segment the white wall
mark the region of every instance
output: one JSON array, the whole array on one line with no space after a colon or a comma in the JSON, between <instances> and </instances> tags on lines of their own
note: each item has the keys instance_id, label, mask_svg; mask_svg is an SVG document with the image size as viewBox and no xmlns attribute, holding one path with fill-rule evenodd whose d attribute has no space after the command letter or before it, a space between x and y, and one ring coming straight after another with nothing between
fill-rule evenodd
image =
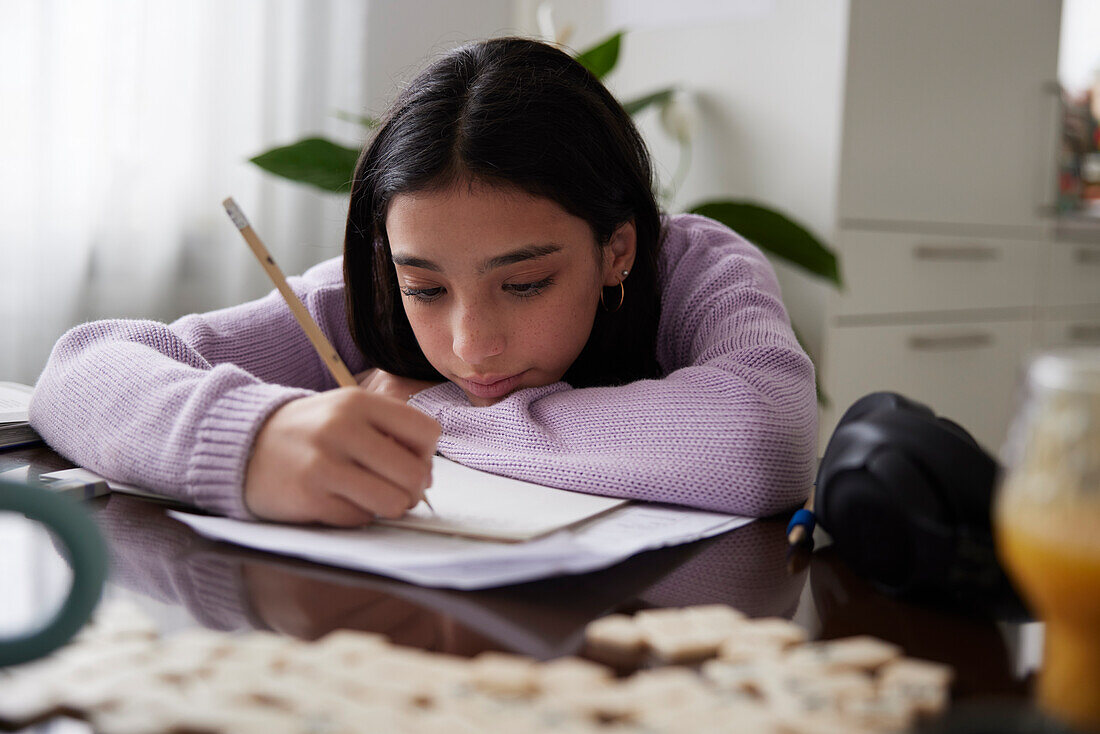
<instances>
[{"instance_id":1,"label":"white wall","mask_svg":"<svg viewBox=\"0 0 1100 734\"><path fill-rule=\"evenodd\" d=\"M514 32L515 0L370 0L368 23L368 47L365 68L366 97L369 112L376 115L383 113L400 85L409 81L432 57L466 42Z\"/></svg>"},{"instance_id":2,"label":"white wall","mask_svg":"<svg viewBox=\"0 0 1100 734\"><path fill-rule=\"evenodd\" d=\"M717 4L701 0L679 0L680 16L695 19L672 27L660 6L649 12L661 16L648 24L644 7L627 8L615 1L560 0L553 3L555 24L575 26L570 45L580 49L610 34L629 16L634 28L625 37L618 67L606 81L614 93L624 99L667 85L678 85L696 95L701 118L690 172L673 206L682 208L709 198L749 198L783 210L829 243L836 228L836 204L848 8L847 0L731 0ZM820 354L826 286L781 264L777 266L786 304L813 353ZM663 178L669 178L677 165L677 148L660 130L655 115L643 114L639 121ZM529 32L535 31L536 0L518 0L518 24Z\"/></svg>"}]
</instances>

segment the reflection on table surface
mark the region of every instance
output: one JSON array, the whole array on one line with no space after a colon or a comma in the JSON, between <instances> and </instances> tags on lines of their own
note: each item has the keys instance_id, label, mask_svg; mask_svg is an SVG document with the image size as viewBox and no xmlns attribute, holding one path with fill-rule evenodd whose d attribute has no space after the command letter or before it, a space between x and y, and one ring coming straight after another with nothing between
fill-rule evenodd
<instances>
[{"instance_id":1,"label":"reflection on table surface","mask_svg":"<svg viewBox=\"0 0 1100 734\"><path fill-rule=\"evenodd\" d=\"M582 645L585 623L613 611L714 602L727 603L755 616L791 616L797 607L808 571L788 575L783 530L774 523L759 523L708 541L642 554L605 571L473 592L420 587L378 576L314 564L209 541L167 515L161 507L131 497L115 495L92 504L95 519L106 536L112 553L111 594L124 590L170 606L185 608L195 623L215 629L266 629L313 640L338 627L385 633L396 643L469 656L488 649L513 651L544 659L577 652Z\"/></svg>"},{"instance_id":2,"label":"reflection on table surface","mask_svg":"<svg viewBox=\"0 0 1100 734\"><path fill-rule=\"evenodd\" d=\"M311 640L339 628L383 633L397 644L467 656L493 649L548 659L582 652L584 625L605 614L655 607L726 603L754 617L777 616L793 619L818 640L867 633L901 645L908 655L949 663L958 671L953 693L956 701L979 701L994 696L1021 699L1028 691L1037 648L1020 625L886 597L850 572L828 548L800 562L789 557L785 536L785 518L760 521L709 540L644 553L603 571L480 591L459 591L419 587L376 575L330 567L209 541L167 515L164 507L128 496L114 495L87 504L109 544L113 568L105 596L133 600L155 619L164 633L195 626L224 630L264 629ZM37 544L29 556L57 565L60 555L46 534L24 542ZM64 460L42 448L29 457L37 472L66 468ZM18 575L0 575L0 598L8 598ZM0 456L0 470L13 462L11 453ZM43 621L52 610L43 606L40 615Z\"/></svg>"},{"instance_id":3,"label":"reflection on table surface","mask_svg":"<svg viewBox=\"0 0 1100 734\"><path fill-rule=\"evenodd\" d=\"M726 603L754 617L781 615L807 627L812 638L827 639L869 633L901 645L909 655L951 663L959 671L954 695L964 698L993 694L1024 695L1028 681L1017 675L1016 644L1018 626L885 597L849 571L828 549L816 553L801 569L792 571L782 522L768 519L702 542L644 553L603 571L480 591L459 591L419 587L379 576L333 568L209 541L168 516L162 506L117 494L88 504L112 551L112 570L106 596L133 598L160 622L164 631L195 625L222 630L266 629L305 639L316 639L337 628L386 633L395 643L468 656L487 650L511 651L545 659L581 652L585 624L605 614L652 607Z\"/></svg>"}]
</instances>

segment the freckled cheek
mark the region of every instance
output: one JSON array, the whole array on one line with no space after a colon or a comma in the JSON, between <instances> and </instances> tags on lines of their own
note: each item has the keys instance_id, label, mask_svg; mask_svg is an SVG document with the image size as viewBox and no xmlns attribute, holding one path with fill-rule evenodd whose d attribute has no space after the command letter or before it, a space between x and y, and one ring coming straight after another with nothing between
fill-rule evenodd
<instances>
[{"instance_id":1,"label":"freckled cheek","mask_svg":"<svg viewBox=\"0 0 1100 734\"><path fill-rule=\"evenodd\" d=\"M522 338L530 356L545 370L563 373L571 366L588 340L595 311L575 301L566 306L544 314L524 325Z\"/></svg>"},{"instance_id":2,"label":"freckled cheek","mask_svg":"<svg viewBox=\"0 0 1100 734\"><path fill-rule=\"evenodd\" d=\"M443 320L425 318L406 312L415 337L422 351L429 362L439 371L445 371L451 351L451 340L450 335Z\"/></svg>"}]
</instances>

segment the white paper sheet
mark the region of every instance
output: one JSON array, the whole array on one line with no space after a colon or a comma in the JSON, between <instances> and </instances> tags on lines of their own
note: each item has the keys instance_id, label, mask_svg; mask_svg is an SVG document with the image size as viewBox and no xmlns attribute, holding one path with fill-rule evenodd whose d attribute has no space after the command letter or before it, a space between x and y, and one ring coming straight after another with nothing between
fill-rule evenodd
<instances>
[{"instance_id":1,"label":"white paper sheet","mask_svg":"<svg viewBox=\"0 0 1100 734\"><path fill-rule=\"evenodd\" d=\"M207 537L249 547L348 568L372 572L427 586L463 589L489 588L559 575L588 572L609 566L645 550L694 541L748 524L751 518L658 505L627 504L580 526L525 543L501 543L391 527L372 526L353 530L331 529L249 522L171 511L171 515Z\"/></svg>"},{"instance_id":2,"label":"white paper sheet","mask_svg":"<svg viewBox=\"0 0 1100 734\"><path fill-rule=\"evenodd\" d=\"M556 489L471 469L441 456L433 458L433 486L426 492L433 510L422 503L397 520L381 520L380 525L417 529L504 541L527 541L579 523L625 504L625 500Z\"/></svg>"},{"instance_id":3,"label":"white paper sheet","mask_svg":"<svg viewBox=\"0 0 1100 734\"><path fill-rule=\"evenodd\" d=\"M0 423L19 422L29 421L28 412L31 395L33 391L32 387L18 383L8 382L0 382Z\"/></svg>"},{"instance_id":4,"label":"white paper sheet","mask_svg":"<svg viewBox=\"0 0 1100 734\"><path fill-rule=\"evenodd\" d=\"M439 533L510 542L528 541L583 522L626 504L627 500L591 495L546 487L472 469L440 456L433 458L433 487L427 491L434 511L422 503L397 520L379 520L376 525L426 530ZM165 496L137 486L106 479L82 467L41 475L46 479L70 479L85 482L106 481L111 491L164 500Z\"/></svg>"}]
</instances>

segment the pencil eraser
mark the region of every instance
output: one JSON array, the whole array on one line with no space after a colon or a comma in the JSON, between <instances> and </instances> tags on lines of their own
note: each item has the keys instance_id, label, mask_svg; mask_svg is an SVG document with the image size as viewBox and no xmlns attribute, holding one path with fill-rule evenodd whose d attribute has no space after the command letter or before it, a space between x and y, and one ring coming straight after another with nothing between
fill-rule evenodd
<instances>
[{"instance_id":1,"label":"pencil eraser","mask_svg":"<svg viewBox=\"0 0 1100 734\"><path fill-rule=\"evenodd\" d=\"M250 226L248 221L232 197L223 200L223 206L236 227L240 230L242 230Z\"/></svg>"}]
</instances>

